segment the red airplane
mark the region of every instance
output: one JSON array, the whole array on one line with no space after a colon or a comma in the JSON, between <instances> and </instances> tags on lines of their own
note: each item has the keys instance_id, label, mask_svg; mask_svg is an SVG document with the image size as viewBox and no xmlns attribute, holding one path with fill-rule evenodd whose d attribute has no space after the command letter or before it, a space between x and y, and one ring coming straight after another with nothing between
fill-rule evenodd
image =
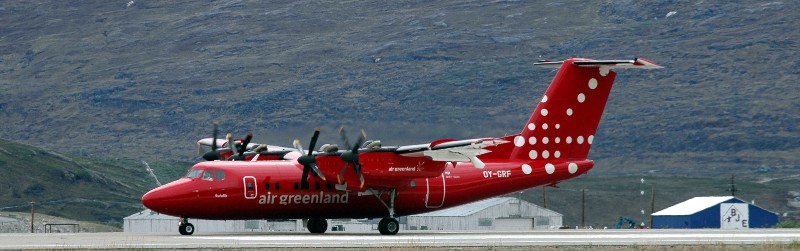
<instances>
[{"instance_id":1,"label":"red airplane","mask_svg":"<svg viewBox=\"0 0 800 251\"><path fill-rule=\"evenodd\" d=\"M251 161L209 161L195 164L184 177L150 191L141 200L147 208L157 212L180 217L179 232L184 235L191 235L195 229L188 218L220 220L253 219L307 219L306 226L311 233L324 233L328 228L326 219L345 218L382 218L378 226L380 234L393 235L400 229L396 217L433 211L543 185L553 185L585 173L593 167L593 161L586 158L591 146L616 74L612 69L625 68L654 69L663 67L645 59L623 60L595 60L580 58L571 58L561 62L541 62L534 65L560 68L543 97L536 99L536 108L518 134L497 138L483 138L463 140L442 139L426 144L388 147L377 144L363 144L364 134L351 146L343 133L344 150L326 145L319 151L306 151L295 141L298 151L292 151L282 156L283 160ZM320 131L318 127L311 139L310 149L314 149Z\"/></svg>"}]
</instances>

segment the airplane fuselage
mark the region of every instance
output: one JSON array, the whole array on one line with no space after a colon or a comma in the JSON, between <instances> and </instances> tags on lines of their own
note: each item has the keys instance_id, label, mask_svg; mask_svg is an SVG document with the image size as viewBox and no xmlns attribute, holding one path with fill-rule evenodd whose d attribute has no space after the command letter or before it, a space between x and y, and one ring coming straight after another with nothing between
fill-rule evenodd
<instances>
[{"instance_id":1,"label":"airplane fuselage","mask_svg":"<svg viewBox=\"0 0 800 251\"><path fill-rule=\"evenodd\" d=\"M385 203L389 203L389 190L365 189L361 191L340 191L333 184L324 182L317 177L311 177L309 189L301 189L299 178L303 168L295 160L265 162L227 161L203 162L195 165L189 172L202 172L189 177L185 177L156 189L146 195L150 202L147 207L166 214L183 217L205 219L259 219L322 218L377 218L390 216ZM532 187L551 184L580 175L591 169L593 162L585 160L572 162L529 161L517 163L506 160L485 160L486 168L478 169L467 162L455 162L447 163L441 175L431 178L410 179L396 191L395 212L397 216L417 214L436 210L496 196ZM414 167L390 167L395 172L414 172ZM578 166L577 171L570 168L570 162ZM540 168L552 164L555 169ZM538 168L525 169L523 164Z\"/></svg>"}]
</instances>

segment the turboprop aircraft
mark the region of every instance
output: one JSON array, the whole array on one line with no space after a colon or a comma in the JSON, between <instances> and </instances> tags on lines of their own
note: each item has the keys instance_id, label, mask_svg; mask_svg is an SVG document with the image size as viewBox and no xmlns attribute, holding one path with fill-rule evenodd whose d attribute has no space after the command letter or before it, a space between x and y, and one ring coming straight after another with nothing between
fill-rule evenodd
<instances>
[{"instance_id":1,"label":"turboprop aircraft","mask_svg":"<svg viewBox=\"0 0 800 251\"><path fill-rule=\"evenodd\" d=\"M352 146L343 134L345 144L342 150L327 145L318 151L313 151L320 132L319 128L314 132L307 152L295 141L298 150L287 153L283 160L251 161L209 161L195 164L184 177L146 193L141 200L152 211L180 217L178 232L186 236L196 231L189 218L225 220L246 219L307 219L306 226L311 233L324 233L328 228L326 219L345 218L382 218L377 229L383 235L397 234L400 226L396 217L433 211L543 185L553 185L586 173L595 163L587 157L616 75L613 70L623 68L654 69L662 67L648 60L639 58L632 60L595 60L580 58L571 58L560 62L541 62L534 65L560 68L542 98L531 98L536 107L527 122L521 125L521 133L497 138L492 137L461 140L443 139L424 144L392 147L362 144L365 137L363 133Z\"/></svg>"}]
</instances>

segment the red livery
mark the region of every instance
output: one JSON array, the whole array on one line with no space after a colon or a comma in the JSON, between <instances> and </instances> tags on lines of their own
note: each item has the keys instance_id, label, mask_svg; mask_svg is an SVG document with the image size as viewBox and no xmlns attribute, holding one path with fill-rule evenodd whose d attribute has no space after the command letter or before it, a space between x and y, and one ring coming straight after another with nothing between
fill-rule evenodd
<instances>
[{"instance_id":1,"label":"red livery","mask_svg":"<svg viewBox=\"0 0 800 251\"><path fill-rule=\"evenodd\" d=\"M195 164L183 178L152 190L143 196L142 201L145 206L157 212L180 217L179 232L184 235L194 233L194 227L187 219L308 219L307 227L311 233L323 233L328 229L326 218L383 218L378 227L381 234L396 234L400 228L396 217L433 211L543 185L550 185L584 174L594 166L587 157L616 75L613 69L624 68L656 69L661 67L646 59L622 60L598 60L571 58L561 62L543 62L535 65L560 68L542 98L531 98L537 106L519 134L496 138L484 138L461 140L445 139L426 144L403 146L381 146L379 142L364 142L364 133L351 147L343 131L344 147L340 150L336 145L325 145L313 152L320 130L316 130L311 141L309 151L303 151L297 140L294 146L300 150L277 147L277 151L243 154L252 147L249 143L251 136L237 143L242 149L230 146L230 152L221 153L216 147L225 147L229 140L219 145L216 141L200 140L217 151L204 155L208 159L229 159L241 161L209 161Z\"/></svg>"}]
</instances>

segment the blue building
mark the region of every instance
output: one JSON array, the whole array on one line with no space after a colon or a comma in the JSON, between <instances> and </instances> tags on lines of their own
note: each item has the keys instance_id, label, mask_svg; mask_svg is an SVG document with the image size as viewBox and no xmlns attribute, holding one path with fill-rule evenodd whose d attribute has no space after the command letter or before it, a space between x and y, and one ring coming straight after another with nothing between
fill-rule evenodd
<instances>
[{"instance_id":1,"label":"blue building","mask_svg":"<svg viewBox=\"0 0 800 251\"><path fill-rule=\"evenodd\" d=\"M778 214L764 209L731 196L724 196L722 197L696 197L670 207L652 214L653 216L653 228L710 228L733 229L760 228L770 228L775 226L778 222Z\"/></svg>"}]
</instances>

